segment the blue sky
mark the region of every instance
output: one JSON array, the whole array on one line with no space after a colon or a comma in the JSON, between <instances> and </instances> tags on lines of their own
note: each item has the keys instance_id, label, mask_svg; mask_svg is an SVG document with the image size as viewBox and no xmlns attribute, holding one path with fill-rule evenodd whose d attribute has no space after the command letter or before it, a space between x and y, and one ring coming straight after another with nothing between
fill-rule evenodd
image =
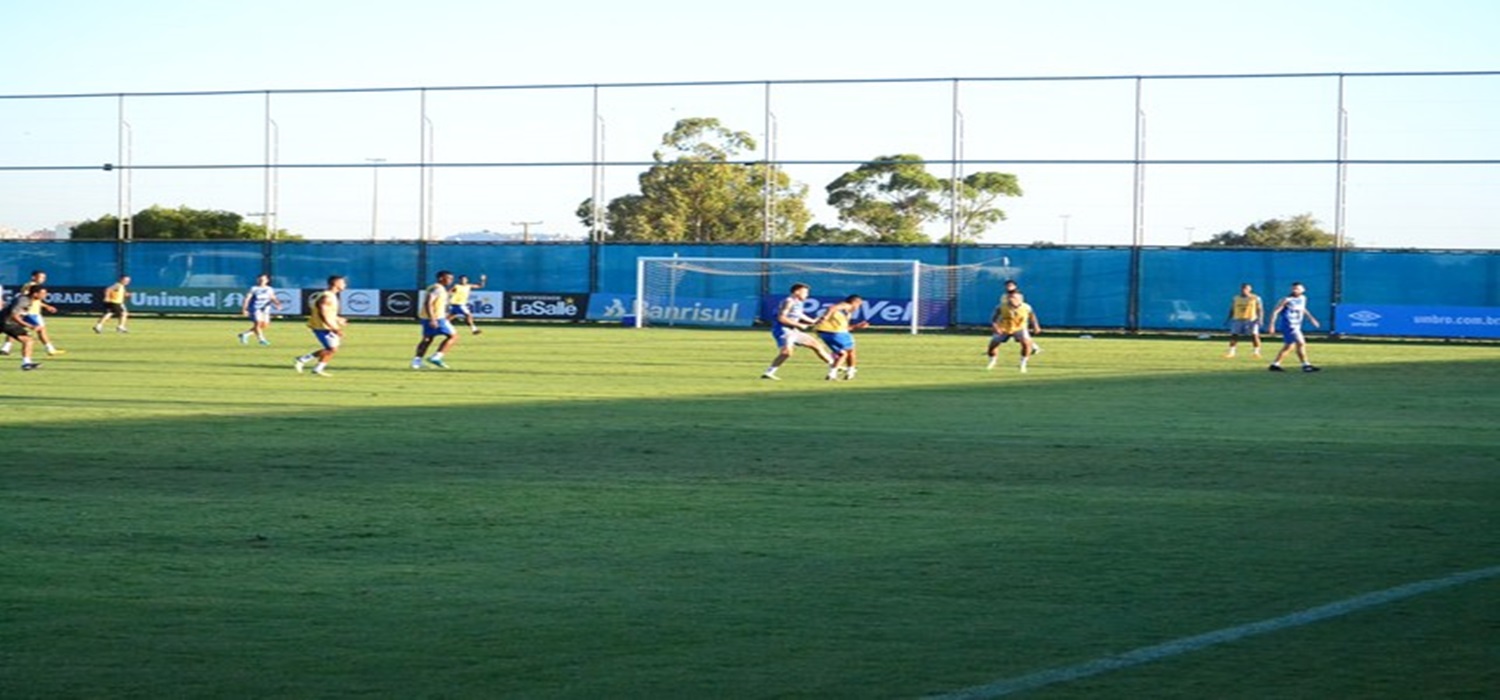
<instances>
[{"instance_id":1,"label":"blue sky","mask_svg":"<svg viewBox=\"0 0 1500 700\"><path fill-rule=\"evenodd\" d=\"M908 2L609 3L349 2L21 1L0 6L7 50L30 58L0 74L0 95L697 81L1500 70L1500 5L1474 0L1426 3L1372 2L953 2L926 9ZM1336 80L1158 81L1146 86L1147 158L1331 158L1336 147ZM962 84L963 157L975 159L1128 158L1133 145L1133 82ZM858 160L900 151L946 160L952 148L952 85L905 84L774 87L775 156L788 160ZM1467 79L1357 79L1347 85L1351 158L1500 158L1500 76ZM1490 202L1500 165L1353 168L1348 185L1348 233L1362 245L1500 248L1500 207ZM1148 167L1145 194L1146 243L1177 244L1261 219L1310 212L1332 227L1335 177L1332 167ZM588 161L593 117L589 90L431 95L434 158L439 162ZM419 158L414 93L274 97L280 163L408 161ZM966 170L1000 169L1019 174L1026 196L1005 205L1010 217L987 238L996 242L1128 243L1131 230L1130 168L981 165ZM434 174L433 218L437 235L477 229L512 230L516 221L543 221L540 230L580 233L572 210L591 191L587 169L443 169ZM133 163L257 163L264 158L264 97L129 100ZM379 213L372 212L372 172L353 168L284 174L278 181L280 225L318 238L369 236L373 216L384 238L415 230L420 189L414 170L381 171ZM607 161L645 161L675 118L713 115L765 142L763 86L609 91L601 97ZM116 100L0 100L0 166L91 164L116 159ZM113 174L0 171L0 225L27 230L116 211L117 192ZM264 207L260 172L138 172L131 180L131 203L257 211ZM808 187L817 220L836 224L821 197L823 185L851 165L787 168ZM620 166L606 173L606 197L630 191L637 169Z\"/></svg>"}]
</instances>

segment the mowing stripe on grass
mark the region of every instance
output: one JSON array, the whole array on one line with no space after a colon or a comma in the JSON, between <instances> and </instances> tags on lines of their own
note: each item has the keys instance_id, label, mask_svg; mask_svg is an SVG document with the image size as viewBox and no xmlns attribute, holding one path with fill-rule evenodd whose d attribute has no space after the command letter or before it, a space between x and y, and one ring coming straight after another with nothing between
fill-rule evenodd
<instances>
[{"instance_id":1,"label":"mowing stripe on grass","mask_svg":"<svg viewBox=\"0 0 1500 700\"><path fill-rule=\"evenodd\" d=\"M1046 670L932 697L932 700L975 700L999 697L1075 680L1154 661L1261 634L1304 625L1430 592L1489 578L1500 576L1500 565L1399 586L1358 596L1278 617L1149 646L1071 666Z\"/></svg>"}]
</instances>

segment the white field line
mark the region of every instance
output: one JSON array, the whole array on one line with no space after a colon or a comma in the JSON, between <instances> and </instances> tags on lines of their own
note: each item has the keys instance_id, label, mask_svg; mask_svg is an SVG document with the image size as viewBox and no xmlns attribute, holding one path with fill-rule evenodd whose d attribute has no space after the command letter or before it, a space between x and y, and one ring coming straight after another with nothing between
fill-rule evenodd
<instances>
[{"instance_id":1,"label":"white field line","mask_svg":"<svg viewBox=\"0 0 1500 700\"><path fill-rule=\"evenodd\" d=\"M1071 666L1050 669L931 697L935 700L976 700L996 698L1118 670L1258 635L1304 625L1419 595L1476 581L1500 576L1500 565L1459 573L1443 577L1399 586L1346 599L1282 616L1153 645Z\"/></svg>"}]
</instances>

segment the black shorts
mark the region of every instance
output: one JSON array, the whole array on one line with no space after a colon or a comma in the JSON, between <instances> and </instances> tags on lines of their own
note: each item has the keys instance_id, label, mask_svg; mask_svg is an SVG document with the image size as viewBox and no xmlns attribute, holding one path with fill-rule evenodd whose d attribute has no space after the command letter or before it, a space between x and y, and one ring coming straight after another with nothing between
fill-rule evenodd
<instances>
[{"instance_id":1,"label":"black shorts","mask_svg":"<svg viewBox=\"0 0 1500 700\"><path fill-rule=\"evenodd\" d=\"M105 302L104 307L107 313L118 315L123 315L126 310L123 304L117 303Z\"/></svg>"},{"instance_id":2,"label":"black shorts","mask_svg":"<svg viewBox=\"0 0 1500 700\"><path fill-rule=\"evenodd\" d=\"M3 330L3 335L18 339L29 335L29 328L23 325L8 320L3 323Z\"/></svg>"}]
</instances>

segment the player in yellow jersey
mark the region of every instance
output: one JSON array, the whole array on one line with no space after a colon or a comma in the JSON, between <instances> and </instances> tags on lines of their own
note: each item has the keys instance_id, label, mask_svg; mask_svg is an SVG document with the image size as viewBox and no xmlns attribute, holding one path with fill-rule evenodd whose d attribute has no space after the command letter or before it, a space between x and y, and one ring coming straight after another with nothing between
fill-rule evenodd
<instances>
[{"instance_id":1,"label":"player in yellow jersey","mask_svg":"<svg viewBox=\"0 0 1500 700\"><path fill-rule=\"evenodd\" d=\"M825 380L836 380L843 371L843 379L852 380L857 372L857 359L854 340L851 331L864 328L869 325L868 321L852 322L853 317L863 302L862 297L856 294L826 307L812 326L832 354L832 358Z\"/></svg>"},{"instance_id":2,"label":"player in yellow jersey","mask_svg":"<svg viewBox=\"0 0 1500 700\"><path fill-rule=\"evenodd\" d=\"M454 279L453 273L443 269L436 274L436 281L426 289L418 314L422 329L422 338L417 345L411 364L412 369L422 369L423 356L435 338L443 338L436 353L427 358L427 362L439 368L448 369L443 357L457 340L457 335L448 317L450 304L449 289Z\"/></svg>"},{"instance_id":3,"label":"player in yellow jersey","mask_svg":"<svg viewBox=\"0 0 1500 700\"><path fill-rule=\"evenodd\" d=\"M39 329L30 319L29 311L32 303L45 297L47 291L39 285L31 285L26 293L17 293L4 307L0 314L0 328L6 339L4 345L8 346L14 341L20 343L22 351L21 369L27 371L39 368L41 364L32 361L32 341L30 331Z\"/></svg>"},{"instance_id":4,"label":"player in yellow jersey","mask_svg":"<svg viewBox=\"0 0 1500 700\"><path fill-rule=\"evenodd\" d=\"M25 315L30 328L36 331L37 339L42 342L48 355L63 355L67 351L56 348L50 339L43 313L56 313L57 309L45 302L45 294L38 297L31 293L33 289L44 286L48 274L42 270L34 270L29 279L16 294L29 300ZM12 339L8 337L0 345L0 355L9 355L12 347Z\"/></svg>"},{"instance_id":5,"label":"player in yellow jersey","mask_svg":"<svg viewBox=\"0 0 1500 700\"><path fill-rule=\"evenodd\" d=\"M93 328L94 333L102 333L104 324L113 316L117 318L116 332L123 333L129 333L127 326L128 314L126 303L128 296L128 286L131 281L130 276L125 275L118 278L116 282L108 287L103 292L103 297L105 312Z\"/></svg>"},{"instance_id":6,"label":"player in yellow jersey","mask_svg":"<svg viewBox=\"0 0 1500 700\"><path fill-rule=\"evenodd\" d=\"M470 283L468 277L464 275L458 276L457 281L450 288L450 297L448 301L448 317L452 319L462 316L472 333L476 335L482 332L475 323L469 300L471 290L484 287L488 276L482 273L477 284Z\"/></svg>"},{"instance_id":7,"label":"player in yellow jersey","mask_svg":"<svg viewBox=\"0 0 1500 700\"><path fill-rule=\"evenodd\" d=\"M997 363L999 346L1013 338L1021 345L1020 372L1027 373L1027 364L1034 351L1032 336L1041 332L1038 318L1031 306L1024 301L1024 295L1017 291L1006 292L992 314L991 323L993 333L987 351L989 359L986 369L991 371Z\"/></svg>"},{"instance_id":8,"label":"player in yellow jersey","mask_svg":"<svg viewBox=\"0 0 1500 700\"><path fill-rule=\"evenodd\" d=\"M1261 298L1254 293L1251 283L1243 283L1239 294L1232 298L1226 321L1230 332L1229 344L1225 358L1235 358L1239 336L1247 335L1251 338L1253 349L1253 357L1261 358L1261 342L1260 330L1264 323L1264 307Z\"/></svg>"},{"instance_id":9,"label":"player in yellow jersey","mask_svg":"<svg viewBox=\"0 0 1500 700\"><path fill-rule=\"evenodd\" d=\"M326 369L327 364L340 348L347 320L340 316L340 302L339 295L347 286L347 279L341 275L331 275L327 281L327 288L309 296L308 326L320 344L320 348L294 359L294 369L300 374L307 363L317 359L317 364L312 368L312 373L319 376L328 376Z\"/></svg>"}]
</instances>

